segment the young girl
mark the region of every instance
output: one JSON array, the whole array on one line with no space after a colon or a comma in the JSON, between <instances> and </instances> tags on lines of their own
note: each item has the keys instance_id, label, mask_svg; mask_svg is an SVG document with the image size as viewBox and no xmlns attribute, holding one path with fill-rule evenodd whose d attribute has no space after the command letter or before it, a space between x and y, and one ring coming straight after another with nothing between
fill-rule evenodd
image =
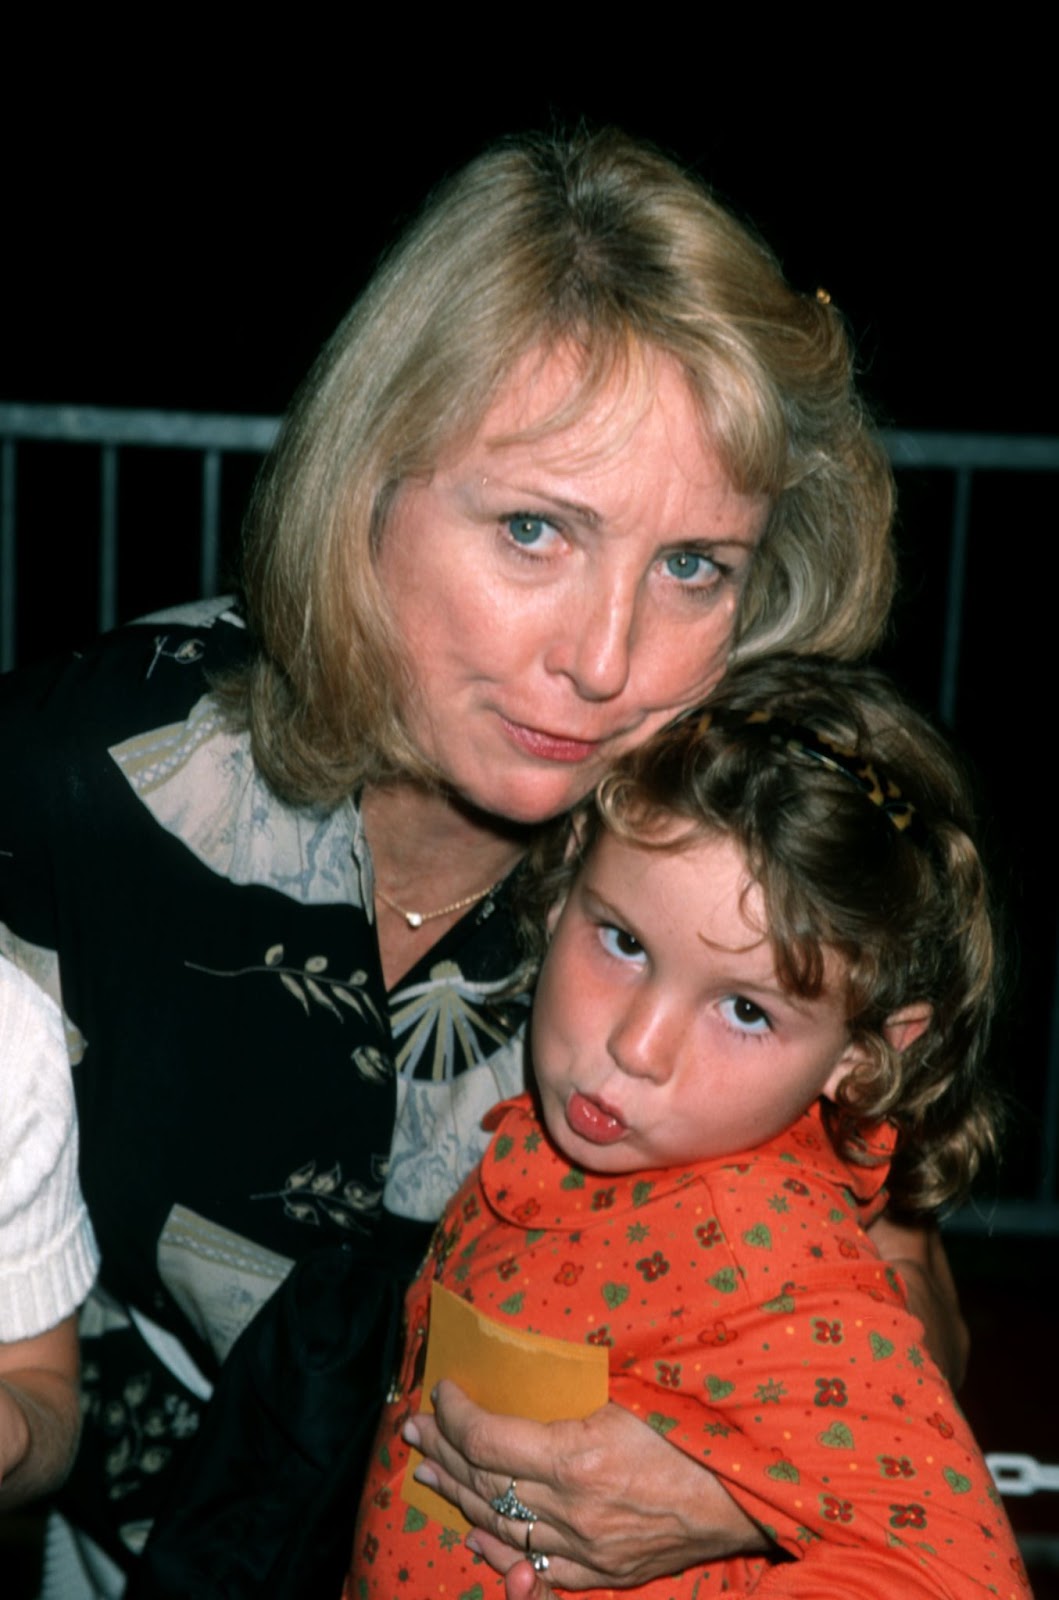
<instances>
[{"instance_id":1,"label":"young girl","mask_svg":"<svg viewBox=\"0 0 1059 1600\"><path fill-rule=\"evenodd\" d=\"M579 820L580 858L543 878L542 895L558 905L532 1015L535 1091L493 1112L494 1140L481 1166L450 1204L407 1304L408 1330L397 1395L383 1417L361 1506L349 1592L360 1600L499 1592L501 1584L456 1532L402 1501L408 1419L417 1412L432 1282L446 1286L498 1324L608 1350L610 1399L643 1417L712 1471L776 1544L775 1559L724 1560L636 1590L653 1598L747 1592L820 1597L1025 1595L1025 1575L989 1473L891 1273L862 1231L883 1207L921 1217L961 1196L994 1138L993 1104L980 1076L995 987L993 931L962 778L947 747L878 674L830 663L775 659L731 672L706 709L684 717L609 777ZM540 1572L548 1550L514 1481L493 1506L526 1522L526 1548Z\"/></svg>"}]
</instances>

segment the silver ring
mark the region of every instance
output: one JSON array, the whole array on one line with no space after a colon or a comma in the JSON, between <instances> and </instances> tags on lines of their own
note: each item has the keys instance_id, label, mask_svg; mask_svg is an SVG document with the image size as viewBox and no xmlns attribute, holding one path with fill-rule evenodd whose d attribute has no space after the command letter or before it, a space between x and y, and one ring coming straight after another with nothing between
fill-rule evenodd
<instances>
[{"instance_id":1,"label":"silver ring","mask_svg":"<svg viewBox=\"0 0 1059 1600\"><path fill-rule=\"evenodd\" d=\"M535 1518L527 1525L526 1554L537 1574L544 1574L548 1569L550 1564L548 1556L542 1553L533 1551L531 1547L531 1538L537 1519Z\"/></svg>"},{"instance_id":2,"label":"silver ring","mask_svg":"<svg viewBox=\"0 0 1059 1600\"><path fill-rule=\"evenodd\" d=\"M515 1520L532 1523L537 1520L536 1514L518 1498L516 1480L512 1479L507 1488L502 1494L490 1500L491 1507L502 1516Z\"/></svg>"}]
</instances>

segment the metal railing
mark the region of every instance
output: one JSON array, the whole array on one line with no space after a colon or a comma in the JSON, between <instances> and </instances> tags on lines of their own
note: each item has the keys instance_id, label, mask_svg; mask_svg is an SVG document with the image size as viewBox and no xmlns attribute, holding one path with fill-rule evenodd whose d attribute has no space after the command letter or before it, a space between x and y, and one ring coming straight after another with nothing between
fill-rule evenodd
<instances>
[{"instance_id":1,"label":"metal railing","mask_svg":"<svg viewBox=\"0 0 1059 1600\"><path fill-rule=\"evenodd\" d=\"M199 593L205 597L218 592L222 538L222 480L226 456L265 454L280 427L277 418L80 407L0 404L0 671L14 666L18 652L18 451L22 443L58 444L99 449L97 628L103 632L125 619L120 614L118 584L121 561L121 453L128 449L196 452L201 456L200 521L198 532ZM1059 438L889 431L882 436L896 471L948 473L953 484L937 710L945 723L953 724L963 650L971 508L976 479L985 473L1059 473ZM1041 1164L1032 1199L997 1201L986 1215L968 1209L952 1220L954 1230L1059 1234L1059 955L1057 951L1053 989L1048 1071L1041 1114Z\"/></svg>"},{"instance_id":2,"label":"metal railing","mask_svg":"<svg viewBox=\"0 0 1059 1600\"><path fill-rule=\"evenodd\" d=\"M218 591L222 462L226 453L265 454L280 427L278 419L142 410L113 410L89 407L0 404L0 671L15 665L17 645L17 452L19 443L28 441L99 447L100 453L98 632L107 631L118 623L120 451L128 447L190 451L201 453L201 516L199 532L199 595L210 596Z\"/></svg>"},{"instance_id":3,"label":"metal railing","mask_svg":"<svg viewBox=\"0 0 1059 1600\"><path fill-rule=\"evenodd\" d=\"M937 709L942 721L951 726L954 721L966 587L967 553L970 525L973 477L984 472L1059 472L1059 438L886 430L882 436L895 472L904 469L943 471L953 474L954 491L942 666Z\"/></svg>"}]
</instances>

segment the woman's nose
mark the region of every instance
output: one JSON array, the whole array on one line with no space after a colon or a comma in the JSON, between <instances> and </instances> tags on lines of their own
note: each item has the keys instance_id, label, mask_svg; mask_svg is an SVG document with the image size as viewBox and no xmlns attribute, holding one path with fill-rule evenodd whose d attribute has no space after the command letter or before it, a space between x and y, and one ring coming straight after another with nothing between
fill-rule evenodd
<instances>
[{"instance_id":1,"label":"woman's nose","mask_svg":"<svg viewBox=\"0 0 1059 1600\"><path fill-rule=\"evenodd\" d=\"M624 593L615 586L610 592L590 595L582 602L572 602L569 611L561 620L561 635L554 640L549 655L549 667L571 679L580 697L588 701L614 699L622 693L628 682L635 641L636 595Z\"/></svg>"},{"instance_id":2,"label":"woman's nose","mask_svg":"<svg viewBox=\"0 0 1059 1600\"><path fill-rule=\"evenodd\" d=\"M675 1068L682 1026L674 1008L666 1000L666 996L646 990L632 999L612 1029L608 1042L609 1055L626 1076L649 1079L657 1084L666 1082Z\"/></svg>"}]
</instances>

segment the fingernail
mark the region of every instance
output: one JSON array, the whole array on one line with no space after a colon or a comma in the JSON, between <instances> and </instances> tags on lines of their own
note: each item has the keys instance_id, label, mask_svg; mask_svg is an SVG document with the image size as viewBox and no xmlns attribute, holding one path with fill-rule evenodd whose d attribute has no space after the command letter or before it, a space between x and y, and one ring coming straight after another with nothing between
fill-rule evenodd
<instances>
[{"instance_id":1,"label":"fingernail","mask_svg":"<svg viewBox=\"0 0 1059 1600\"><path fill-rule=\"evenodd\" d=\"M415 1448L421 1448L422 1441L420 1431L413 1421L406 1422L402 1430L402 1437L405 1442Z\"/></svg>"},{"instance_id":2,"label":"fingernail","mask_svg":"<svg viewBox=\"0 0 1059 1600\"><path fill-rule=\"evenodd\" d=\"M436 1491L439 1486L439 1481L434 1469L425 1462L416 1467L414 1474L415 1481Z\"/></svg>"},{"instance_id":3,"label":"fingernail","mask_svg":"<svg viewBox=\"0 0 1059 1600\"><path fill-rule=\"evenodd\" d=\"M436 1385L430 1394L431 1404L436 1407L438 1400L439 1389Z\"/></svg>"},{"instance_id":4,"label":"fingernail","mask_svg":"<svg viewBox=\"0 0 1059 1600\"><path fill-rule=\"evenodd\" d=\"M465 1547L476 1555L482 1555L481 1547L474 1534L470 1533L466 1537L464 1541Z\"/></svg>"}]
</instances>

